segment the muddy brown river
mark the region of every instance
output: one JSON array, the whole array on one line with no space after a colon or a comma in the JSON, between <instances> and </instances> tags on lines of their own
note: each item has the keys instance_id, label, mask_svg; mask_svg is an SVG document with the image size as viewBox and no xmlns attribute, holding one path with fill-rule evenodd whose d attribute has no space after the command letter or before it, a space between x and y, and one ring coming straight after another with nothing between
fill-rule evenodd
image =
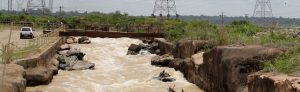
<instances>
[{"instance_id":1,"label":"muddy brown river","mask_svg":"<svg viewBox=\"0 0 300 92\"><path fill-rule=\"evenodd\" d=\"M184 92L204 92L193 84L188 82L184 77L182 73L171 68L160 67L152 66L150 63L151 57L156 56L151 54L143 55L126 55L128 47L133 43L142 43L140 40L127 38L92 38L92 44L84 44L86 45L79 44L75 44L71 47L79 48L86 53L89 61L96 64L95 70L71 71L59 71L58 75L54 76L54 78L50 84L41 86L32 87L28 87L27 90L29 92L37 91L48 92L168 92L167 88L174 85L177 92L181 92L181 88L185 90ZM162 70L166 70L172 76L176 78L176 82L167 82L169 83L162 82L152 78L157 76Z\"/></svg>"}]
</instances>

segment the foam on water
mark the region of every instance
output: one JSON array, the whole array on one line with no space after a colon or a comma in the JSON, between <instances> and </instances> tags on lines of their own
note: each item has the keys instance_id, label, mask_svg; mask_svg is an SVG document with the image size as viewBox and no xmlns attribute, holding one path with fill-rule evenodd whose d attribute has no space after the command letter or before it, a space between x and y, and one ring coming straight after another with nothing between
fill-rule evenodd
<instances>
[{"instance_id":1,"label":"foam on water","mask_svg":"<svg viewBox=\"0 0 300 92\"><path fill-rule=\"evenodd\" d=\"M167 92L167 88L171 86L176 85L176 90L181 92L181 89L185 89L188 92L203 92L197 86L188 82L179 71L175 71L174 69L168 68L151 66L150 62L151 58L156 55L148 54L145 51L140 53L145 53L147 54L131 55L126 55L128 47L133 43L136 44L142 43L140 40L127 38L92 38L92 44L75 44L71 47L79 48L86 53L89 61L96 64L95 70L71 71L59 71L58 75L54 76L53 81L48 85L39 86L35 87L27 87L28 91L35 91L37 90L45 92ZM156 76L163 70L165 70L177 79L175 82L167 83L162 82L152 78Z\"/></svg>"}]
</instances>

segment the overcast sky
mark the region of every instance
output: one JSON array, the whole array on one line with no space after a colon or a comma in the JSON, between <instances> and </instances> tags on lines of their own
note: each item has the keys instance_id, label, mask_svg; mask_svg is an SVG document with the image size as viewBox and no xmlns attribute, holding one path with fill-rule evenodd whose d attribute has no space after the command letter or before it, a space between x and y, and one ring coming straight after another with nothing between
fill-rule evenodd
<instances>
[{"instance_id":1,"label":"overcast sky","mask_svg":"<svg viewBox=\"0 0 300 92\"><path fill-rule=\"evenodd\" d=\"M183 15L219 15L222 11L223 13L224 11L227 16L243 16L246 14L253 15L254 7L256 0L176 0L176 2L178 14ZM55 4L55 10L58 10L59 5L63 5L65 10L92 11L98 11L107 13L117 11L115 10L119 10L122 12L126 12L130 14L131 15L149 15L152 13L154 5L155 0L54 0ZM300 0L271 0L273 9L273 13L276 17L280 16L287 17L295 17L300 18ZM0 7L1 9L6 8L7 0L0 0L1 5ZM26 4L26 1L27 0L23 1L23 8ZM17 9L17 7L13 8Z\"/></svg>"}]
</instances>

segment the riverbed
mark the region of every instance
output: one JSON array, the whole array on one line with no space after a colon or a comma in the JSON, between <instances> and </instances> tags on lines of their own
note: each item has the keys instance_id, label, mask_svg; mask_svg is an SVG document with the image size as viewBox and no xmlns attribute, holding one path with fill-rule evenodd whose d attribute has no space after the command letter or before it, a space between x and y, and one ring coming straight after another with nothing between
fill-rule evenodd
<instances>
[{"instance_id":1,"label":"riverbed","mask_svg":"<svg viewBox=\"0 0 300 92\"><path fill-rule=\"evenodd\" d=\"M204 92L193 84L188 82L184 77L182 73L171 68L153 66L150 64L151 58L156 56L152 54L136 55L126 55L128 47L133 43L137 44L142 43L140 40L128 38L91 38L92 44L72 44L71 46L74 48L79 48L86 53L89 61L96 64L95 68L94 70L72 71L64 71L60 70L58 75L54 76L53 80L49 85L45 85L33 87L27 87L28 92L40 91L45 92L168 92L168 88L175 85L176 92L181 92L182 88L186 92ZM176 82L162 82L152 78L157 76L162 70L165 70L172 75L171 76L176 78Z\"/></svg>"}]
</instances>

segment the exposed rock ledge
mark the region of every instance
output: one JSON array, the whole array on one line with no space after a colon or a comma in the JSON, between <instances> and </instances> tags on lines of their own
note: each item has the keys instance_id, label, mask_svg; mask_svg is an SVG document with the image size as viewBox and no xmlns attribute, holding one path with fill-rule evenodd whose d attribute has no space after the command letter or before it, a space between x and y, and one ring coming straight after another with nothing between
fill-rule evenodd
<instances>
[{"instance_id":1,"label":"exposed rock ledge","mask_svg":"<svg viewBox=\"0 0 300 92\"><path fill-rule=\"evenodd\" d=\"M1 77L0 75L0 91L3 92L25 92L26 90L26 81L23 76L25 75L25 71L23 67L15 64L8 64L6 65L5 74L3 82L3 84L1 83L2 81L3 75L2 77L3 73L2 71L4 66L3 64L0 64L0 71L1 69L0 73Z\"/></svg>"},{"instance_id":2,"label":"exposed rock ledge","mask_svg":"<svg viewBox=\"0 0 300 92\"><path fill-rule=\"evenodd\" d=\"M190 53L194 53L195 49L187 48L195 46L190 43L192 42L183 42L187 44L180 43L182 44L177 46L175 49L180 50L175 53L175 57L176 55L180 56L169 62L169 67L174 68L182 72L188 81L194 83L203 89L209 92L248 92L247 79L248 75L252 74L263 69L262 62L265 60L271 60L283 54L285 52L282 50L277 48L273 48L258 46L218 46L212 49L211 51L203 53L192 54ZM184 55L185 53L189 53L189 55ZM164 60L162 56L161 59L156 60Z\"/></svg>"},{"instance_id":3,"label":"exposed rock ledge","mask_svg":"<svg viewBox=\"0 0 300 92\"><path fill-rule=\"evenodd\" d=\"M201 87L210 92L239 92L247 90L247 76L263 69L262 62L262 61L267 60L271 60L283 54L284 53L281 49L264 47L260 46L219 46L215 48L214 48L209 52L204 53L203 58L203 64L199 66L200 75L203 79L202 85L200 84Z\"/></svg>"},{"instance_id":4,"label":"exposed rock ledge","mask_svg":"<svg viewBox=\"0 0 300 92\"><path fill-rule=\"evenodd\" d=\"M254 74L249 76L248 79L248 84L249 92L300 92L300 77L294 77L286 75L281 74L267 73L261 74L263 73L256 73Z\"/></svg>"}]
</instances>

